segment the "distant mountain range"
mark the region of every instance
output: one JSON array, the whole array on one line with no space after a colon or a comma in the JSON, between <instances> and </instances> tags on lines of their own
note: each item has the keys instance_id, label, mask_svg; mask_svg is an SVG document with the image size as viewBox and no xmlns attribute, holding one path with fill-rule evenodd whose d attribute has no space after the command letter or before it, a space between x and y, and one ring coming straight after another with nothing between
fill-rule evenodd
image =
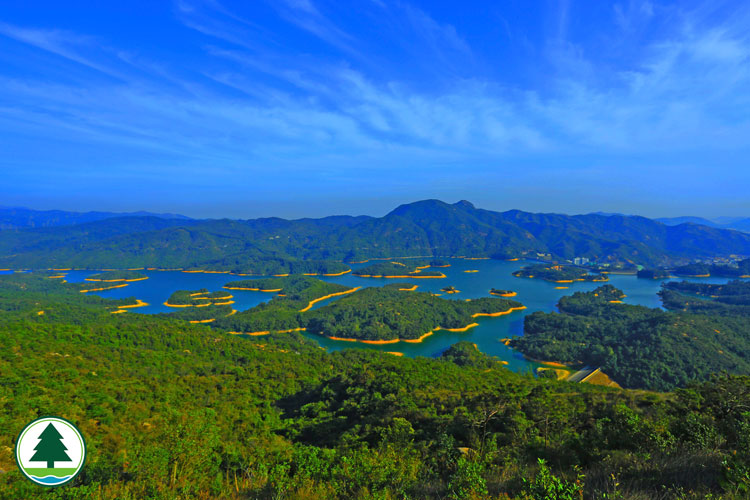
<instances>
[{"instance_id":1,"label":"distant mountain range","mask_svg":"<svg viewBox=\"0 0 750 500\"><path fill-rule=\"evenodd\" d=\"M141 211L128 213L96 212L73 212L57 210L36 210L20 207L0 207L0 229L32 228L62 226L86 223L110 218L132 216L151 216L160 218L188 220L190 218L177 214L160 214Z\"/></svg>"},{"instance_id":2,"label":"distant mountain range","mask_svg":"<svg viewBox=\"0 0 750 500\"><path fill-rule=\"evenodd\" d=\"M582 215L541 214L518 211L497 212L475 208L468 200L450 204L437 200L425 200L399 206L384 217L346 216L291 220L272 218L244 220L200 220L137 216L107 218L64 227L55 226L0 231L0 268L86 267L90 268L127 267L198 268L246 272L295 269L290 263L303 261L350 262L376 258L415 256L453 256L501 258L534 257L540 253L563 259L584 257L601 262L630 262L649 266L732 254L750 255L750 234L692 223L672 225L638 216L586 214Z\"/></svg>"},{"instance_id":3,"label":"distant mountain range","mask_svg":"<svg viewBox=\"0 0 750 500\"><path fill-rule=\"evenodd\" d=\"M690 223L703 225L716 228L728 229L732 229L741 231L750 232L750 218L736 217L719 217L713 220L700 217L682 216L684 217L658 218L656 220L664 224L672 226L686 223Z\"/></svg>"}]
</instances>

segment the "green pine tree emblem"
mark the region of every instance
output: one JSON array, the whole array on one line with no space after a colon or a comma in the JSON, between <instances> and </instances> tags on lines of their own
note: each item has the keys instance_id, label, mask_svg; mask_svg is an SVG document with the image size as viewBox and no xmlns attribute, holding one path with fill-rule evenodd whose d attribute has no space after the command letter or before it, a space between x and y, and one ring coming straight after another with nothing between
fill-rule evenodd
<instances>
[{"instance_id":1,"label":"green pine tree emblem","mask_svg":"<svg viewBox=\"0 0 750 500\"><path fill-rule=\"evenodd\" d=\"M37 461L46 462L48 468L54 468L54 462L67 462L71 461L70 457L66 454L67 449L62 441L62 436L51 422L49 423L39 436L39 442L33 450L36 452L30 460Z\"/></svg>"}]
</instances>

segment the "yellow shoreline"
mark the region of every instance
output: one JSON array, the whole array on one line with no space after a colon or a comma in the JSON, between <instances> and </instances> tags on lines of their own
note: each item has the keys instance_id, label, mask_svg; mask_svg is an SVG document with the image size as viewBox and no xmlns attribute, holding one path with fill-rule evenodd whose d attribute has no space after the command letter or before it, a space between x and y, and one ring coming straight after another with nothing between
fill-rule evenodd
<instances>
[{"instance_id":1,"label":"yellow shoreline","mask_svg":"<svg viewBox=\"0 0 750 500\"><path fill-rule=\"evenodd\" d=\"M526 306L521 306L519 307L513 307L507 310L494 313L476 313L471 316L472 318L481 317L496 317L506 315L511 313L515 311L518 311L526 309Z\"/></svg>"},{"instance_id":2,"label":"yellow shoreline","mask_svg":"<svg viewBox=\"0 0 750 500\"><path fill-rule=\"evenodd\" d=\"M436 276L431 276L409 275L369 275L355 274L355 276L363 278L375 278L398 279L417 279L440 278L446 278L446 274L441 273Z\"/></svg>"},{"instance_id":3,"label":"yellow shoreline","mask_svg":"<svg viewBox=\"0 0 750 500\"><path fill-rule=\"evenodd\" d=\"M433 256L404 256L400 257L394 257L374 258L366 259L362 261L355 261L343 262L349 264L359 264L366 263L372 261L393 260L404 259L433 258Z\"/></svg>"},{"instance_id":4,"label":"yellow shoreline","mask_svg":"<svg viewBox=\"0 0 750 500\"><path fill-rule=\"evenodd\" d=\"M349 273L353 270L349 269L348 270L337 273L303 273L304 276L325 276L330 277L341 276L345 274Z\"/></svg>"},{"instance_id":5,"label":"yellow shoreline","mask_svg":"<svg viewBox=\"0 0 750 500\"><path fill-rule=\"evenodd\" d=\"M418 285L414 285L410 288L399 288L400 291L415 291L418 287Z\"/></svg>"},{"instance_id":6,"label":"yellow shoreline","mask_svg":"<svg viewBox=\"0 0 750 500\"><path fill-rule=\"evenodd\" d=\"M128 286L127 282L124 284L116 285L108 287L97 288L85 290L80 290L81 293L86 293L96 291L103 291L113 289L120 288Z\"/></svg>"},{"instance_id":7,"label":"yellow shoreline","mask_svg":"<svg viewBox=\"0 0 750 500\"><path fill-rule=\"evenodd\" d=\"M479 325L479 324L475 322L461 328L448 328L438 327L433 331L445 330L443 331L456 332L464 332Z\"/></svg>"},{"instance_id":8,"label":"yellow shoreline","mask_svg":"<svg viewBox=\"0 0 750 500\"><path fill-rule=\"evenodd\" d=\"M149 304L139 299L138 298L136 304L128 305L118 306L118 309L128 309L141 307L148 306Z\"/></svg>"},{"instance_id":9,"label":"yellow shoreline","mask_svg":"<svg viewBox=\"0 0 750 500\"><path fill-rule=\"evenodd\" d=\"M517 296L517 292L513 291L512 292L503 294L504 293L496 293L489 291L490 295L498 296L503 297L512 297Z\"/></svg>"},{"instance_id":10,"label":"yellow shoreline","mask_svg":"<svg viewBox=\"0 0 750 500\"><path fill-rule=\"evenodd\" d=\"M108 280L104 279L100 279L86 278L85 281L94 282L102 282L106 283L115 282L132 282L141 281L149 279L149 277L141 277L143 278L125 279L112 279Z\"/></svg>"},{"instance_id":11,"label":"yellow shoreline","mask_svg":"<svg viewBox=\"0 0 750 500\"><path fill-rule=\"evenodd\" d=\"M183 304L172 304L166 301L162 304L168 307L178 308L193 307L203 307L221 305L230 305L236 302L228 299L234 298L234 296L230 294L220 297L203 297L201 296L212 292L199 292L188 295L194 299L191 300L207 300L212 302L203 303ZM222 300L225 302L214 302L212 301Z\"/></svg>"},{"instance_id":12,"label":"yellow shoreline","mask_svg":"<svg viewBox=\"0 0 750 500\"><path fill-rule=\"evenodd\" d=\"M298 312L305 312L311 309L314 304L332 297L344 295L352 293L360 289L362 287L357 287L352 289L327 295L313 300L309 302L307 306Z\"/></svg>"},{"instance_id":13,"label":"yellow shoreline","mask_svg":"<svg viewBox=\"0 0 750 500\"><path fill-rule=\"evenodd\" d=\"M467 273L476 273L480 271L476 270L465 270L462 272Z\"/></svg>"},{"instance_id":14,"label":"yellow shoreline","mask_svg":"<svg viewBox=\"0 0 750 500\"><path fill-rule=\"evenodd\" d=\"M242 335L259 336L271 334L272 332L270 331L243 332L242 332L231 331L227 332L234 335ZM306 328L302 327L298 327L300 328L296 328L284 330L278 330L273 332L274 333L289 333L302 331L306 331Z\"/></svg>"},{"instance_id":15,"label":"yellow shoreline","mask_svg":"<svg viewBox=\"0 0 750 500\"><path fill-rule=\"evenodd\" d=\"M223 286L224 289L231 290L253 291L266 292L272 293L275 292L279 292L283 290L281 288L277 289L263 289L257 288L239 287L235 287Z\"/></svg>"},{"instance_id":16,"label":"yellow shoreline","mask_svg":"<svg viewBox=\"0 0 750 500\"><path fill-rule=\"evenodd\" d=\"M331 340L351 342L358 342L373 345L377 345L392 344L400 342L413 343L420 343L426 338L430 336L437 331L464 332L479 325L475 322L461 328L444 328L439 326L428 332L416 339L399 339L401 338L385 340L366 340L337 337L322 335ZM509 314L515 311L526 309L525 305L520 307L512 308L508 310L495 313L477 313L471 316L473 318L482 316L495 317Z\"/></svg>"},{"instance_id":17,"label":"yellow shoreline","mask_svg":"<svg viewBox=\"0 0 750 500\"><path fill-rule=\"evenodd\" d=\"M561 368L566 368L570 369L570 366L562 363L551 361L545 361L529 357L524 355L524 358L530 361L550 366Z\"/></svg>"}]
</instances>

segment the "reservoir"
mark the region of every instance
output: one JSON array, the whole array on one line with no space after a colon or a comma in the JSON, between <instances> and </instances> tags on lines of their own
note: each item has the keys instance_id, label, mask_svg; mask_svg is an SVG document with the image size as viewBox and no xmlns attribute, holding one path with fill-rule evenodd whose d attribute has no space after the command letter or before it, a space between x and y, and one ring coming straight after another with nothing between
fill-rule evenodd
<instances>
[{"instance_id":1,"label":"reservoir","mask_svg":"<svg viewBox=\"0 0 750 500\"><path fill-rule=\"evenodd\" d=\"M464 340L475 343L481 351L506 361L509 369L524 373L537 366L501 342L501 339L523 334L524 317L536 311L550 312L555 310L560 297L580 291L589 291L607 283L578 282L561 284L535 279L517 278L511 274L529 263L524 261L476 260L454 258L445 260L452 265L440 269L447 277L443 279L411 279L363 278L348 274L332 277L321 277L323 280L353 287L382 286L389 283L408 283L418 286L417 291L441 294L441 289L448 286L458 289L459 293L441 295L448 300L463 300L491 296L488 291L493 288L518 292L514 299L526 306L525 310L494 318L477 318L478 326L465 332L438 331L420 343L404 343L375 345L333 340L313 334L303 334L330 351L348 348L369 349L402 353L407 356L437 356L454 343ZM219 273L186 273L178 271L140 271L150 279L131 283L127 287L92 293L108 298L134 297L150 304L149 306L131 310L128 314L168 313L175 310L162 305L175 290L195 290L204 288L210 291L220 291L226 283L249 278ZM639 279L633 275L610 274L608 283L622 290L627 296L622 302L654 308L662 307L657 292L661 289L661 280ZM275 293L251 291L231 290L235 303L231 306L238 310L246 310L271 299ZM70 282L79 282L98 271L68 271L66 279ZM727 278L691 278L690 282L725 283ZM314 304L316 309L340 298L336 297ZM355 270L371 263L351 265Z\"/></svg>"}]
</instances>

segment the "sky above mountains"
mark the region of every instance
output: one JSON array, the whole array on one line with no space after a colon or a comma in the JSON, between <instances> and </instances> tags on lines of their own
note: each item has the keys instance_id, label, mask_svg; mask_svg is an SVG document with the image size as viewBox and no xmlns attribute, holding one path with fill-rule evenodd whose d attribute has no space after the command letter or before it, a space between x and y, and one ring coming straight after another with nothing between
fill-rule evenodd
<instances>
[{"instance_id":1,"label":"sky above mountains","mask_svg":"<svg viewBox=\"0 0 750 500\"><path fill-rule=\"evenodd\" d=\"M182 0L174 2L12 1L0 3L0 195L3 204L46 209L178 212L197 217L317 216L340 213L381 215L400 203L426 198L468 199L485 208L574 213L608 211L656 216L749 214L750 102L750 5L746 2L614 2L554 1L463 2L276 0L245 2Z\"/></svg>"}]
</instances>

